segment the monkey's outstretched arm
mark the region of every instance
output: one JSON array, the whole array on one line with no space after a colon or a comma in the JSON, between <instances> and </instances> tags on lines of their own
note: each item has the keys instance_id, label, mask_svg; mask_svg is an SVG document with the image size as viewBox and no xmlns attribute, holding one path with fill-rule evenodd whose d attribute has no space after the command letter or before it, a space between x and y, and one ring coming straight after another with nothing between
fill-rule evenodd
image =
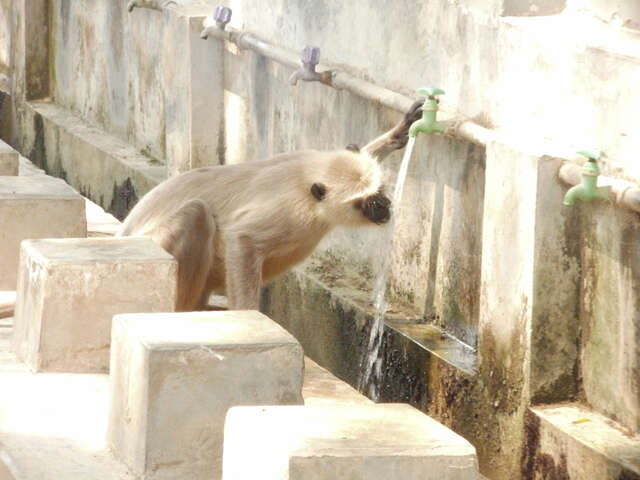
<instances>
[{"instance_id":1,"label":"monkey's outstretched arm","mask_svg":"<svg viewBox=\"0 0 640 480\"><path fill-rule=\"evenodd\" d=\"M400 122L390 130L370 142L360 150L367 153L380 161L390 154L392 151L404 148L408 141L408 132L410 127L413 122L421 118L423 101L417 100L411 107Z\"/></svg>"},{"instance_id":2,"label":"monkey's outstretched arm","mask_svg":"<svg viewBox=\"0 0 640 480\"><path fill-rule=\"evenodd\" d=\"M226 293L230 310L259 310L260 291L262 280L262 266L263 260L254 247L251 238L245 235L225 234L225 241Z\"/></svg>"}]
</instances>

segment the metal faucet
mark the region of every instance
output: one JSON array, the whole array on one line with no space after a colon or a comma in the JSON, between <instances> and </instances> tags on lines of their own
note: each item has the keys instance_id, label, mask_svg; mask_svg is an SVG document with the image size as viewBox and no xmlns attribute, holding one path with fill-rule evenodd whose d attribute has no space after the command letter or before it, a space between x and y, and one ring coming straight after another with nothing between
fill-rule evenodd
<instances>
[{"instance_id":1,"label":"metal faucet","mask_svg":"<svg viewBox=\"0 0 640 480\"><path fill-rule=\"evenodd\" d=\"M416 137L419 132L428 134L433 133L445 133L447 126L436 121L439 101L437 96L445 93L444 91L438 88L430 87L424 87L417 90L417 92L427 95L422 108L422 118L414 122L410 127L408 135L411 137Z\"/></svg>"},{"instance_id":2,"label":"metal faucet","mask_svg":"<svg viewBox=\"0 0 640 480\"><path fill-rule=\"evenodd\" d=\"M577 153L584 156L588 159L583 166L582 171L582 183L569 189L564 198L563 204L569 206L575 205L576 200L587 201L594 199L608 199L611 190L611 186L597 187L597 180L600 172L597 162L604 154L600 153L596 154L588 151L578 151Z\"/></svg>"},{"instance_id":3,"label":"metal faucet","mask_svg":"<svg viewBox=\"0 0 640 480\"><path fill-rule=\"evenodd\" d=\"M320 56L320 47L305 46L302 52L301 59L302 67L297 70L290 76L289 80L290 84L295 85L297 84L298 80L311 81L318 81L325 84L330 84L333 76L333 72L327 71L320 73L315 70L316 66L319 62Z\"/></svg>"},{"instance_id":4,"label":"metal faucet","mask_svg":"<svg viewBox=\"0 0 640 480\"><path fill-rule=\"evenodd\" d=\"M227 25L231 19L232 15L232 11L230 8L222 6L217 6L213 13L213 20L215 20L215 24L209 23L200 34L200 38L204 39L206 40L213 29L225 30Z\"/></svg>"}]
</instances>

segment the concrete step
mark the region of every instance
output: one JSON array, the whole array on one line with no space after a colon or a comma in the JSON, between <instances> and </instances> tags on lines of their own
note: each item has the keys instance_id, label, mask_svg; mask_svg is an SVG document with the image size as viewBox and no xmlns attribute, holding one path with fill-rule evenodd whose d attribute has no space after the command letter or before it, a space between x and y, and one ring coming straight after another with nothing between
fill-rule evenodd
<instances>
[{"instance_id":1,"label":"concrete step","mask_svg":"<svg viewBox=\"0 0 640 480\"><path fill-rule=\"evenodd\" d=\"M527 413L525 426L526 442L526 459L523 463L525 470L525 478L569 478L573 480L635 480L640 479L640 435L634 435L610 419L579 404L559 404L529 408Z\"/></svg>"},{"instance_id":2,"label":"concrete step","mask_svg":"<svg viewBox=\"0 0 640 480\"><path fill-rule=\"evenodd\" d=\"M109 365L109 346L112 316L124 312L153 312L174 310L177 287L177 262L149 238L128 237L124 238L94 238L27 240L22 243L20 269L16 299L14 340L13 345L17 354L35 371L82 372L107 372Z\"/></svg>"},{"instance_id":3,"label":"concrete step","mask_svg":"<svg viewBox=\"0 0 640 480\"><path fill-rule=\"evenodd\" d=\"M113 320L110 374L112 387L108 437L114 454L138 474L160 479L164 475L158 472L164 465L175 465L185 479L221 479L224 418L229 408L236 405L285 405L302 404L303 364L303 351L296 339L269 318L256 311L227 311L154 314L135 314L116 315Z\"/></svg>"},{"instance_id":4,"label":"concrete step","mask_svg":"<svg viewBox=\"0 0 640 480\"><path fill-rule=\"evenodd\" d=\"M105 212L100 206L85 198L85 208L87 227L87 237L107 237L115 235L122 223L112 215ZM0 291L0 318L12 317L14 315L15 301L15 290ZM44 171L35 166L34 164L24 157L19 156L19 175L25 176L38 175L46 175ZM2 147L0 146L0 152Z\"/></svg>"},{"instance_id":5,"label":"concrete step","mask_svg":"<svg viewBox=\"0 0 640 480\"><path fill-rule=\"evenodd\" d=\"M137 477L112 456L107 446L107 424L109 405L109 376L105 374L70 374L48 373L32 374L24 363L20 362L10 350L13 318L0 320L0 434L4 447L0 453L0 465L10 463L17 480L131 480ZM306 357L302 394L307 404L358 403L371 403L367 399ZM179 465L162 465L155 474L167 479L184 480Z\"/></svg>"},{"instance_id":6,"label":"concrete step","mask_svg":"<svg viewBox=\"0 0 640 480\"><path fill-rule=\"evenodd\" d=\"M86 225L85 204L83 198L62 180L42 175L32 175L30 176L10 176L0 177L0 232L4 232L0 237L0 290L15 290L17 277L20 242L25 239L86 237L87 229Z\"/></svg>"},{"instance_id":7,"label":"concrete step","mask_svg":"<svg viewBox=\"0 0 640 480\"><path fill-rule=\"evenodd\" d=\"M478 480L478 466L474 447L464 439L418 410L406 404L378 404L374 405L346 405L251 407L235 407L229 410L225 426L224 461L224 480L258 479L263 480L332 480L340 478L375 480L437 478L443 480Z\"/></svg>"}]
</instances>

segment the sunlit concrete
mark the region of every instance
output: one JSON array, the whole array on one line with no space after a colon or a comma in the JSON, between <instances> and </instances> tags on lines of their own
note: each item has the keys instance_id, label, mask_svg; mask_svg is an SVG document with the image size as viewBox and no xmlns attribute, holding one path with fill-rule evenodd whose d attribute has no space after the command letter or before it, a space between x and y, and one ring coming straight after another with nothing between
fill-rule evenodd
<instances>
[{"instance_id":1,"label":"sunlit concrete","mask_svg":"<svg viewBox=\"0 0 640 480\"><path fill-rule=\"evenodd\" d=\"M333 405L294 407L234 407L228 412L225 427L225 439L223 480L257 479L266 480L333 480L337 478L349 478L363 480L424 479L427 472L429 477L445 480L478 480L477 463L474 447L461 437L424 414L406 404L353 405Z\"/></svg>"},{"instance_id":2,"label":"sunlit concrete","mask_svg":"<svg viewBox=\"0 0 640 480\"><path fill-rule=\"evenodd\" d=\"M281 327L267 317L255 311L230 311L159 314L119 315L114 318L112 335L109 440L115 455L138 473L152 477L165 466L174 464L186 479L217 479L221 476L224 419L228 409L236 405L289 405L302 403L303 353L300 344Z\"/></svg>"},{"instance_id":3,"label":"sunlit concrete","mask_svg":"<svg viewBox=\"0 0 640 480\"><path fill-rule=\"evenodd\" d=\"M174 311L177 286L177 262L150 238L124 238L51 239L23 242L15 311L16 325L13 345L18 354L34 371L83 372L107 372L109 365L109 346L111 335L111 319L114 314L128 312Z\"/></svg>"}]
</instances>

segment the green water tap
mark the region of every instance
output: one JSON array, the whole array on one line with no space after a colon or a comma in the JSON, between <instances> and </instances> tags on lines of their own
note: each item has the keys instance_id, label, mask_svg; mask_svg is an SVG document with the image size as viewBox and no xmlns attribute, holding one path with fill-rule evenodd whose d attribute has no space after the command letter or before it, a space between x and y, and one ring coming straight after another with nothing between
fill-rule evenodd
<instances>
[{"instance_id":1,"label":"green water tap","mask_svg":"<svg viewBox=\"0 0 640 480\"><path fill-rule=\"evenodd\" d=\"M430 87L424 87L417 90L417 92L427 95L427 97L422 108L422 118L414 122L410 127L408 135L411 137L416 137L419 132L428 134L431 133L444 133L446 129L446 126L436 121L439 101L436 96L446 93L444 91L438 88Z\"/></svg>"},{"instance_id":2,"label":"green water tap","mask_svg":"<svg viewBox=\"0 0 640 480\"><path fill-rule=\"evenodd\" d=\"M610 187L597 187L597 180L600 172L597 162L601 157L601 153L596 154L588 151L578 151L577 153L588 158L583 166L582 171L582 183L571 188L566 194L564 198L564 205L570 206L575 204L576 200L589 201L593 199L607 199L609 195Z\"/></svg>"}]
</instances>

